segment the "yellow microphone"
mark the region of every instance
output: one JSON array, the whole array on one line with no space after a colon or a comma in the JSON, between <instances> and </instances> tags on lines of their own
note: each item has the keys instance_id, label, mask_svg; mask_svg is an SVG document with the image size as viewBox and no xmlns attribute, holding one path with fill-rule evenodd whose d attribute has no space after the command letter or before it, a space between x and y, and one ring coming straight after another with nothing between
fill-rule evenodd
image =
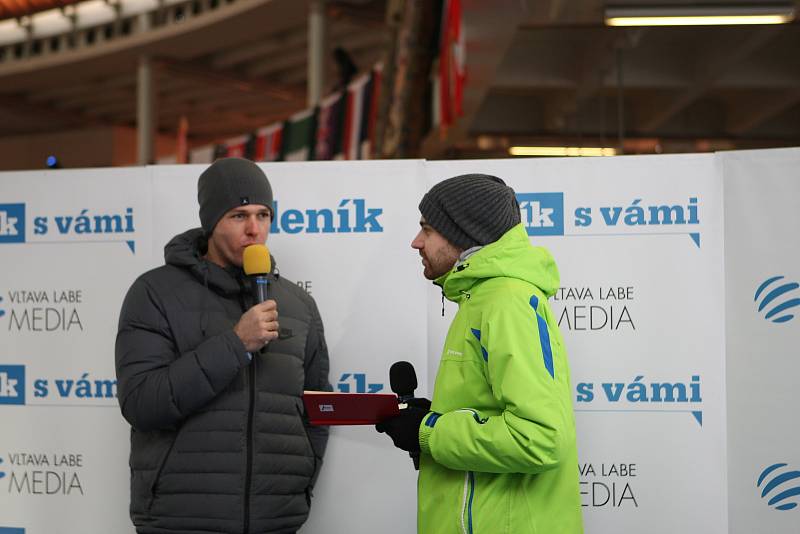
<instances>
[{"instance_id":1,"label":"yellow microphone","mask_svg":"<svg viewBox=\"0 0 800 534\"><path fill-rule=\"evenodd\" d=\"M268 299L268 280L267 276L271 270L271 259L267 246L262 244L255 244L249 246L244 249L243 258L243 268L246 275L253 277L255 285L255 297L258 304L262 303Z\"/></svg>"}]
</instances>

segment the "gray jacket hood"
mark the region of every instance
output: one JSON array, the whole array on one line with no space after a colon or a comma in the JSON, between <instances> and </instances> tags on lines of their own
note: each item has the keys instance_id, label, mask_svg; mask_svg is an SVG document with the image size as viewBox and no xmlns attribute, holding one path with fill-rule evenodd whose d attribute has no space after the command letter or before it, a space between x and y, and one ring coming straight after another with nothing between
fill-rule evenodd
<instances>
[{"instance_id":1,"label":"gray jacket hood","mask_svg":"<svg viewBox=\"0 0 800 534\"><path fill-rule=\"evenodd\" d=\"M167 244L164 249L165 262L169 265L187 269L203 284L224 295L234 295L240 292L241 287L238 281L245 275L240 267L232 266L223 268L205 258L208 246L208 240L202 228L195 228L173 237ZM276 275L275 259L271 255L272 274Z\"/></svg>"}]
</instances>

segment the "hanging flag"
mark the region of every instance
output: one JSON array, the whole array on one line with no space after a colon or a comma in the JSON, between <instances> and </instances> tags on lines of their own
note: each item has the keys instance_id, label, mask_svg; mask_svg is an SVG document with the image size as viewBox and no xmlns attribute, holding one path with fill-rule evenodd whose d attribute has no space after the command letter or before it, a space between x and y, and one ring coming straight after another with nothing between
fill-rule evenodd
<instances>
[{"instance_id":1,"label":"hanging flag","mask_svg":"<svg viewBox=\"0 0 800 534\"><path fill-rule=\"evenodd\" d=\"M310 109L297 113L284 122L277 122L259 129L255 133L234 137L215 145L208 145L188 151L186 160L192 163L210 163L221 157L243 157L257 161L328 159L367 159L373 156L379 100L382 80L383 66L379 62L370 73L361 75L349 84L346 91L330 95L323 100L318 108ZM183 127L188 131L188 122L181 118L179 133Z\"/></svg>"},{"instance_id":2,"label":"hanging flag","mask_svg":"<svg viewBox=\"0 0 800 534\"><path fill-rule=\"evenodd\" d=\"M316 127L316 109L307 109L294 115L289 118L284 127L284 139L282 149L283 161L301 161L313 159L313 152Z\"/></svg>"},{"instance_id":3,"label":"hanging flag","mask_svg":"<svg viewBox=\"0 0 800 534\"><path fill-rule=\"evenodd\" d=\"M341 149L341 126L343 115L343 108L344 98L342 92L337 92L324 98L320 104L318 114L314 159L319 160L329 160L333 159Z\"/></svg>"},{"instance_id":4,"label":"hanging flag","mask_svg":"<svg viewBox=\"0 0 800 534\"><path fill-rule=\"evenodd\" d=\"M208 145L200 147L191 150L189 154L189 163L211 163L214 161L215 149L215 145Z\"/></svg>"},{"instance_id":5,"label":"hanging flag","mask_svg":"<svg viewBox=\"0 0 800 534\"><path fill-rule=\"evenodd\" d=\"M454 114L457 118L463 116L463 93L466 80L466 50L465 33L463 29L462 18L461 0L453 0L454 4L454 35L452 48L453 60L452 65L453 69L454 91Z\"/></svg>"},{"instance_id":6,"label":"hanging flag","mask_svg":"<svg viewBox=\"0 0 800 534\"><path fill-rule=\"evenodd\" d=\"M363 107L363 103L365 90L370 78L369 74L363 74L348 85L346 111L343 141L343 151L345 159L354 160L359 159L359 153L361 134Z\"/></svg>"},{"instance_id":7,"label":"hanging flag","mask_svg":"<svg viewBox=\"0 0 800 534\"><path fill-rule=\"evenodd\" d=\"M228 139L222 143L221 148L218 152L220 157L233 157L248 158L252 156L252 151L247 149L250 139L249 135L236 136L238 137Z\"/></svg>"},{"instance_id":8,"label":"hanging flag","mask_svg":"<svg viewBox=\"0 0 800 534\"><path fill-rule=\"evenodd\" d=\"M257 130L255 137L254 161L276 161L280 159L283 135L283 122L277 122Z\"/></svg>"},{"instance_id":9,"label":"hanging flag","mask_svg":"<svg viewBox=\"0 0 800 534\"><path fill-rule=\"evenodd\" d=\"M179 120L176 151L176 162L181 164L188 163L188 120L186 116L181 116Z\"/></svg>"},{"instance_id":10,"label":"hanging flag","mask_svg":"<svg viewBox=\"0 0 800 534\"><path fill-rule=\"evenodd\" d=\"M373 155L373 149L375 137L375 130L382 78L382 64L378 64L372 71L366 87L364 96L360 137L360 159L371 159Z\"/></svg>"},{"instance_id":11,"label":"hanging flag","mask_svg":"<svg viewBox=\"0 0 800 534\"><path fill-rule=\"evenodd\" d=\"M465 41L461 21L461 0L446 0L442 14L439 62L438 89L439 104L438 109L439 125L445 129L455 122L456 118L463 115L463 92L466 79L465 64Z\"/></svg>"}]
</instances>

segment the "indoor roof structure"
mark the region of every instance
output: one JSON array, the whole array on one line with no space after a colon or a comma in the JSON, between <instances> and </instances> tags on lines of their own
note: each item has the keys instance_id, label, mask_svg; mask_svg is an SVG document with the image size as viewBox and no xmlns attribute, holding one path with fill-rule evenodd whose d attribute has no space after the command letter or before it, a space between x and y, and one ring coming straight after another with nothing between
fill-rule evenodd
<instances>
[{"instance_id":1,"label":"indoor roof structure","mask_svg":"<svg viewBox=\"0 0 800 534\"><path fill-rule=\"evenodd\" d=\"M506 155L511 145L616 146L628 153L676 152L800 145L800 23L769 25L609 27L604 22L607 7L620 4L601 0L462 0L467 75L463 116L446 134L432 133L423 146L422 157L492 157ZM157 126L160 133L174 136L181 117L188 118L191 145L207 143L256 129L307 107L309 0L0 0L0 138L101 125L136 127L137 58L146 53L156 66ZM326 1L327 48L343 47L363 72L383 59L390 43L385 18L387 0ZM698 3L681 0L629 0L636 7L690 7ZM338 81L333 59L326 67L326 90L332 90ZM703 5L726 7L733 2L706 0ZM800 0L778 3L798 12Z\"/></svg>"}]
</instances>

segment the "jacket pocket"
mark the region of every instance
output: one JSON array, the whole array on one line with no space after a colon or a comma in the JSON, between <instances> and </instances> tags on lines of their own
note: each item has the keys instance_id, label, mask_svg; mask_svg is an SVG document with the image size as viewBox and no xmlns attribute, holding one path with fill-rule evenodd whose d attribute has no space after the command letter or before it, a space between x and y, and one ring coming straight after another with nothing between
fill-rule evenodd
<instances>
[{"instance_id":1,"label":"jacket pocket","mask_svg":"<svg viewBox=\"0 0 800 534\"><path fill-rule=\"evenodd\" d=\"M152 481L149 487L149 498L146 509L149 513L157 496L157 487L166 464L177 440L177 433L172 439L161 458L153 477Z\"/></svg>"},{"instance_id":2,"label":"jacket pocket","mask_svg":"<svg viewBox=\"0 0 800 534\"><path fill-rule=\"evenodd\" d=\"M536 534L537 530L533 526L532 520L527 518L525 513L519 506L519 482L520 476L515 474L476 472L468 472L470 476L465 484L466 504L464 514L466 527L465 532L472 534L517 534L523 532L527 534ZM520 517L522 522L518 523Z\"/></svg>"},{"instance_id":3,"label":"jacket pocket","mask_svg":"<svg viewBox=\"0 0 800 534\"><path fill-rule=\"evenodd\" d=\"M318 460L311 441L300 406L296 403L295 407L298 414L300 424L303 430L303 436L304 434L307 450L307 454L310 458L312 462L312 467L305 490L306 498L308 504L310 507L310 502L313 495L312 491L314 479L314 475L317 471Z\"/></svg>"}]
</instances>

